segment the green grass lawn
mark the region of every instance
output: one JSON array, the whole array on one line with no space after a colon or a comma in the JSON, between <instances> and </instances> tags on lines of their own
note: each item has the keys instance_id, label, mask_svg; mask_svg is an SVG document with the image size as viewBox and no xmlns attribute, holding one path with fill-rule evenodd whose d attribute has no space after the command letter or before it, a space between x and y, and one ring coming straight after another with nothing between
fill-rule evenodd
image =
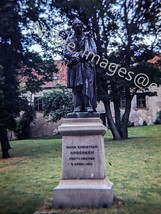
<instances>
[{"instance_id":1,"label":"green grass lawn","mask_svg":"<svg viewBox=\"0 0 161 214\"><path fill-rule=\"evenodd\" d=\"M112 208L96 209L60 210L52 211L56 214L61 213L67 214L68 213L111 214L121 214L125 213L134 214L161 214L161 125L156 126L150 126L130 128L129 133L130 138L125 141L120 141L114 142L111 138L111 134L108 132L105 138L106 170L108 178L114 183L115 196L116 200ZM10 142L13 149L10 152L12 158L4 160L0 158L0 214L30 214L42 207L46 199L52 196L53 189L58 183L61 178L61 139L31 139L33 140L14 141Z\"/></svg>"}]
</instances>

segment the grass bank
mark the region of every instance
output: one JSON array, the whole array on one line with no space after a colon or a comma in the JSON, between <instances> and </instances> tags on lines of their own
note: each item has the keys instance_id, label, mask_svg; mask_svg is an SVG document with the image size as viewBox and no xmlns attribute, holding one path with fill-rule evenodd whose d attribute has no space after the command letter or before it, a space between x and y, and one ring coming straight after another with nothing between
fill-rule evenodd
<instances>
[{"instance_id":1,"label":"grass bank","mask_svg":"<svg viewBox=\"0 0 161 214\"><path fill-rule=\"evenodd\" d=\"M115 195L117 199L112 208L108 209L94 209L88 210L84 209L80 210L57 210L53 213L66 213L113 214L124 214L122 213L131 214L157 214L161 213L161 125L155 126L135 127L129 129L129 140L113 142L109 131L105 137L106 170L108 178L114 183ZM29 214L39 209L43 204L45 199L52 196L52 190L58 183L61 177L61 139L36 139L32 140L12 141L11 143L12 149L10 153L12 158L6 160L0 159L0 214Z\"/></svg>"}]
</instances>

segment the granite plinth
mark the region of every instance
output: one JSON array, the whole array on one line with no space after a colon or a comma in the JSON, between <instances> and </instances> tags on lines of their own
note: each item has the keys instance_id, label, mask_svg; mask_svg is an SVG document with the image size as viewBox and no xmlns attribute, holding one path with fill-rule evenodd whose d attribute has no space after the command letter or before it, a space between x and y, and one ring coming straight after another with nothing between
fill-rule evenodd
<instances>
[{"instance_id":1,"label":"granite plinth","mask_svg":"<svg viewBox=\"0 0 161 214\"><path fill-rule=\"evenodd\" d=\"M61 135L62 135L63 143L66 137L67 136L71 136L71 140L73 137L73 136L77 137L79 142L79 136L84 135L82 136L93 135L101 135L103 136L106 132L106 128L102 123L101 119L98 117L99 118L92 117L94 118L65 118L61 126L59 126L58 130Z\"/></svg>"},{"instance_id":2,"label":"granite plinth","mask_svg":"<svg viewBox=\"0 0 161 214\"><path fill-rule=\"evenodd\" d=\"M60 181L59 185L54 189L54 207L57 208L92 208L109 207L112 205L113 199L113 184L107 180L105 179L91 179L86 180L64 180Z\"/></svg>"}]
</instances>

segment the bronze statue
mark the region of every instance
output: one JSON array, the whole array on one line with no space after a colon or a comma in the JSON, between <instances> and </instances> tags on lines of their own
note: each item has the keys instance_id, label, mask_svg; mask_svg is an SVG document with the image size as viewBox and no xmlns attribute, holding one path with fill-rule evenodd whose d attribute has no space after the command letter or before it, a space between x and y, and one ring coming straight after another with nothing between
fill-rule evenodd
<instances>
[{"instance_id":1,"label":"bronze statue","mask_svg":"<svg viewBox=\"0 0 161 214\"><path fill-rule=\"evenodd\" d=\"M91 53L96 54L96 46L94 41L92 37L89 33L84 33L83 30L83 24L80 20L76 18L73 23L72 29L73 27L74 32L68 39L66 46L66 50L64 55L65 57L68 61L67 65L68 65L67 87L72 89L74 104L74 112L95 112L96 110L96 75L95 62L89 57L85 57L85 52L87 53ZM68 44L72 46L69 46L73 48L68 48Z\"/></svg>"}]
</instances>

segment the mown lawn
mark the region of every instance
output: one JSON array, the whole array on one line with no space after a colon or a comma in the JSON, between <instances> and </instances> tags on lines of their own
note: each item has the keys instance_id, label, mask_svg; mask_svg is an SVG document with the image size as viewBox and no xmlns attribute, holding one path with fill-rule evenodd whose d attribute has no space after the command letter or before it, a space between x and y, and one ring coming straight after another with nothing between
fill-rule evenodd
<instances>
[{"instance_id":1,"label":"mown lawn","mask_svg":"<svg viewBox=\"0 0 161 214\"><path fill-rule=\"evenodd\" d=\"M106 170L109 179L114 183L115 197L116 198L112 208L97 209L57 210L52 212L56 214L60 213L69 214L67 213L111 214L121 214L125 213L132 214L161 214L161 125L156 126L150 126L130 128L129 131L130 140L115 142L111 140L111 134L108 132L105 138ZM0 214L29 214L41 208L46 199L52 196L52 190L58 183L61 177L61 139L33 139L35 140L12 141L11 145L13 149L10 152L12 158L6 160L0 159Z\"/></svg>"}]
</instances>

